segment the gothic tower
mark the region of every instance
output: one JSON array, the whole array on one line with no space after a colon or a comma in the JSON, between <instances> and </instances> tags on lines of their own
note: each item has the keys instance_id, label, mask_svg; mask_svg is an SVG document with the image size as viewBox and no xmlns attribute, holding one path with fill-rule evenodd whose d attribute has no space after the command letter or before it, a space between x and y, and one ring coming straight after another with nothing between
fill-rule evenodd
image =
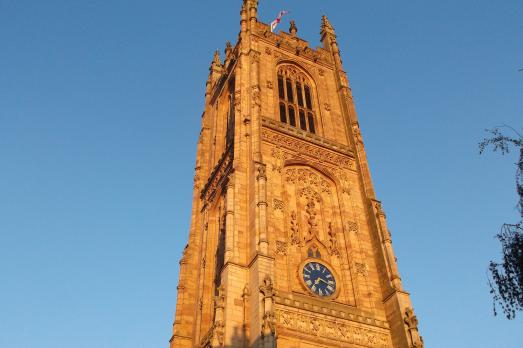
<instances>
[{"instance_id":1,"label":"gothic tower","mask_svg":"<svg viewBox=\"0 0 523 348\"><path fill-rule=\"evenodd\" d=\"M293 21L288 32L272 33L269 26L257 20L258 0L242 0L240 33L235 46L227 42L223 64L218 51L214 56L206 86L205 105L197 150L190 236L181 260L177 302L171 348L190 347L291 347L295 348L320 347L421 348L423 344L408 293L403 289L383 209L374 192L350 87L342 63L334 29L324 15L321 27L322 47L314 48L297 36L298 29Z\"/></svg>"}]
</instances>

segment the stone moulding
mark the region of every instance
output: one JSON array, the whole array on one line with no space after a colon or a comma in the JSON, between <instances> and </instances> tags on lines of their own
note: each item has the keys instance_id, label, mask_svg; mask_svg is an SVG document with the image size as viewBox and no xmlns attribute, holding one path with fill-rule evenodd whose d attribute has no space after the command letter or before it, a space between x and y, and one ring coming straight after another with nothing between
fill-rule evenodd
<instances>
[{"instance_id":1,"label":"stone moulding","mask_svg":"<svg viewBox=\"0 0 523 348\"><path fill-rule=\"evenodd\" d=\"M301 263L298 267L299 273L307 263L311 262L315 262L321 264L329 269L333 274L335 279L337 280L341 279L340 275L336 271L334 266L328 262L322 259L314 258L307 258L301 262ZM335 291L332 295L320 297L313 293L312 296L316 297L321 301L326 301L335 300L339 296L341 289L343 285L338 281ZM304 280L300 275L299 278L301 285L305 291L309 292L307 285Z\"/></svg>"},{"instance_id":2,"label":"stone moulding","mask_svg":"<svg viewBox=\"0 0 523 348\"><path fill-rule=\"evenodd\" d=\"M293 334L298 336L307 335L322 339L344 343L354 344L359 346L371 348L387 348L392 346L391 336L389 330L334 317L320 316L314 313L307 313L285 308L276 308L275 314L277 329L280 334L288 333Z\"/></svg>"},{"instance_id":3,"label":"stone moulding","mask_svg":"<svg viewBox=\"0 0 523 348\"><path fill-rule=\"evenodd\" d=\"M312 310L311 315L319 313L325 316L329 317L333 320L345 320L357 324L365 325L379 329L389 330L390 326L386 321L366 316L351 313L342 309L336 309L345 306L332 302L326 307L322 306L322 303L316 302L318 304L315 304L310 301L306 301L303 297L298 298L291 298L289 294L284 294L275 296L275 301L277 308L300 312L308 312Z\"/></svg>"},{"instance_id":4,"label":"stone moulding","mask_svg":"<svg viewBox=\"0 0 523 348\"><path fill-rule=\"evenodd\" d=\"M233 154L233 150L232 146L227 148L210 175L208 180L206 184L201 192L201 198L207 202L213 199L219 186L223 183L225 179L232 170Z\"/></svg>"},{"instance_id":5,"label":"stone moulding","mask_svg":"<svg viewBox=\"0 0 523 348\"><path fill-rule=\"evenodd\" d=\"M263 117L262 122L264 127L262 130L262 140L298 153L305 156L309 156L321 161L325 161L343 167L350 169L355 170L355 165L354 154L347 146L333 142L323 138L302 131L277 121Z\"/></svg>"}]
</instances>

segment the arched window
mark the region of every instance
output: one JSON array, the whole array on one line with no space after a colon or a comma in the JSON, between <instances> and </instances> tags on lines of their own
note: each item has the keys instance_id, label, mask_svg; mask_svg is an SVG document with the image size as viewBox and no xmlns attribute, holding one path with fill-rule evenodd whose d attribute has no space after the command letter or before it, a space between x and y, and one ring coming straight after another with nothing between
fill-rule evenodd
<instances>
[{"instance_id":1,"label":"arched window","mask_svg":"<svg viewBox=\"0 0 523 348\"><path fill-rule=\"evenodd\" d=\"M314 244L313 246L309 248L307 254L309 258L316 258L320 259L321 258L321 254L317 247Z\"/></svg>"},{"instance_id":2,"label":"arched window","mask_svg":"<svg viewBox=\"0 0 523 348\"><path fill-rule=\"evenodd\" d=\"M315 115L313 109L311 91L311 85L306 75L294 67L289 65L284 65L279 68L278 73L279 107L280 117L280 121L309 132L316 133L315 120Z\"/></svg>"}]
</instances>

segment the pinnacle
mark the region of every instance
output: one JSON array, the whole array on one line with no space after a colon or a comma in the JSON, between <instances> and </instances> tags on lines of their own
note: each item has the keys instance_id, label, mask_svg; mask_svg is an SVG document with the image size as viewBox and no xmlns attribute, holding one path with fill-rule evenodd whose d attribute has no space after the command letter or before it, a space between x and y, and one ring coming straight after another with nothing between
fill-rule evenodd
<instances>
[{"instance_id":1,"label":"pinnacle","mask_svg":"<svg viewBox=\"0 0 523 348\"><path fill-rule=\"evenodd\" d=\"M225 55L225 63L223 64L228 65L226 64L230 61L233 49L232 46L231 42L227 41L226 44L225 51L224 49Z\"/></svg>"},{"instance_id":2,"label":"pinnacle","mask_svg":"<svg viewBox=\"0 0 523 348\"><path fill-rule=\"evenodd\" d=\"M334 31L334 30L326 15L323 15L322 18L322 31L325 30L329 30Z\"/></svg>"},{"instance_id":3,"label":"pinnacle","mask_svg":"<svg viewBox=\"0 0 523 348\"><path fill-rule=\"evenodd\" d=\"M220 54L219 50L216 50L214 54L213 61L213 65L218 65L219 67L222 63L221 64Z\"/></svg>"},{"instance_id":4,"label":"pinnacle","mask_svg":"<svg viewBox=\"0 0 523 348\"><path fill-rule=\"evenodd\" d=\"M292 36L296 36L296 34L298 31L297 27L294 20L291 20L290 23L289 34L290 32Z\"/></svg>"}]
</instances>

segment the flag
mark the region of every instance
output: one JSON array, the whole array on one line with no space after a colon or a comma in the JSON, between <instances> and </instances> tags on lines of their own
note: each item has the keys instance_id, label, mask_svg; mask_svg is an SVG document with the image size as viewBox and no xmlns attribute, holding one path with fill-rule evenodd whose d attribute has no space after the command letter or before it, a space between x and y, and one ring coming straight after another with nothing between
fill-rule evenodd
<instances>
[{"instance_id":1,"label":"flag","mask_svg":"<svg viewBox=\"0 0 523 348\"><path fill-rule=\"evenodd\" d=\"M280 11L276 19L272 22L271 23L271 32L275 32L274 31L279 23L280 23L283 16L289 13L289 11L283 10L284 11Z\"/></svg>"}]
</instances>

